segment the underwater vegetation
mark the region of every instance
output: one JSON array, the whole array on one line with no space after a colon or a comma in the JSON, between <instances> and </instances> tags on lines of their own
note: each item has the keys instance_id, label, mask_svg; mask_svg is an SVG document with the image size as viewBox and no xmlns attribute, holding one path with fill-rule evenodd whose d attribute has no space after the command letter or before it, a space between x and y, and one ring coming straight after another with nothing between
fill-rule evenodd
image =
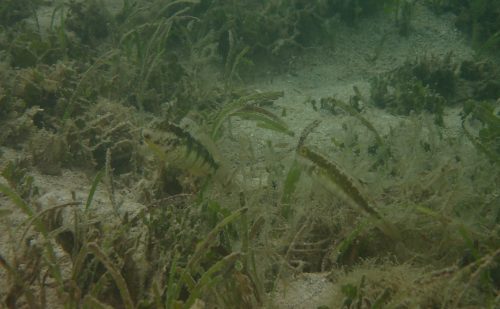
<instances>
[{"instance_id":1,"label":"underwater vegetation","mask_svg":"<svg viewBox=\"0 0 500 309\"><path fill-rule=\"evenodd\" d=\"M7 26L15 23L25 18L30 16L37 7L43 1L39 0L4 0L0 5L0 24L3 26Z\"/></svg>"},{"instance_id":2,"label":"underwater vegetation","mask_svg":"<svg viewBox=\"0 0 500 309\"><path fill-rule=\"evenodd\" d=\"M456 15L455 25L461 30L468 34L471 39L473 44L481 50L494 52L500 45L500 2L497 0L427 0L427 2L437 13L452 12Z\"/></svg>"},{"instance_id":3,"label":"underwater vegetation","mask_svg":"<svg viewBox=\"0 0 500 309\"><path fill-rule=\"evenodd\" d=\"M326 48L343 43L335 40L336 25L343 23L358 28L361 20L379 14L393 21L401 36L411 35L414 1L338 0L309 1L301 0L247 1L192 0L124 0L121 7L113 12L102 0L68 1L47 8L44 1L0 1L0 174L0 238L0 307L65 308L273 308L279 286L306 272L323 273L339 288L331 293L338 297L324 304L328 308L435 308L498 307L500 303L500 220L499 199L500 125L499 115L500 73L497 62L477 59L457 63L452 55L412 58L394 70L376 76L366 97L354 86L354 95L345 102L330 95L318 99L317 118L301 129L287 124L292 111L281 107L288 98L283 91L248 90L243 83L267 70L282 70L293 55L299 55L310 47ZM91 175L87 187L66 193L64 200L43 189L39 179L66 179L68 171L82 171L78 184L87 183L84 175ZM377 108L401 116L384 131L368 112ZM435 7L473 9L472 1L431 1ZM461 110L455 135L447 135L449 109ZM493 2L484 1L473 21L478 26ZM489 42L496 32L477 28L480 41ZM52 9L48 24L43 24L38 7ZM340 129L330 130L321 119L332 120ZM250 128L259 134L249 135L244 128Z\"/></svg>"},{"instance_id":4,"label":"underwater vegetation","mask_svg":"<svg viewBox=\"0 0 500 309\"><path fill-rule=\"evenodd\" d=\"M447 63L443 66L441 72L437 66L432 65L432 61L423 60L418 63L414 64L409 63L405 66L398 68L395 72L386 74L387 75L373 80L371 90L371 99L376 106L387 109L395 114L408 115L412 112L421 113L425 111L432 113L436 115L436 123L443 124L443 119L442 119L444 108L448 102L443 95L445 94L449 95L454 93L455 89L454 81L455 81L454 71L452 67L447 68Z\"/></svg>"},{"instance_id":5,"label":"underwater vegetation","mask_svg":"<svg viewBox=\"0 0 500 309\"><path fill-rule=\"evenodd\" d=\"M391 72L380 75L373 80L371 86L371 100L375 106L386 109L393 113L401 115L408 115L412 112L421 113L425 111L435 115L436 124L443 125L443 114L444 108L463 104L465 101L474 102L488 101L493 102L497 99L499 94L500 78L497 65L492 62L480 62L468 61L458 64L453 61L453 55L449 54L441 58L425 56L415 61L410 61Z\"/></svg>"},{"instance_id":6,"label":"underwater vegetation","mask_svg":"<svg viewBox=\"0 0 500 309\"><path fill-rule=\"evenodd\" d=\"M487 101L478 102L468 101L465 106L462 116L462 127L469 140L495 164L499 164L500 142L500 118L497 105ZM480 122L479 130L477 128L477 136L473 136L466 127L466 120L468 119Z\"/></svg>"}]
</instances>

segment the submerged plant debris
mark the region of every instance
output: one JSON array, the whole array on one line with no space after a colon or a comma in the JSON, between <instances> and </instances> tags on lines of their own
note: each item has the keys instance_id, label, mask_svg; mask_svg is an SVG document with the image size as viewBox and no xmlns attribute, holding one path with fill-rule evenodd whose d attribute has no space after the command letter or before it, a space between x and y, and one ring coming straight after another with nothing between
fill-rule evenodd
<instances>
[{"instance_id":1,"label":"submerged plant debris","mask_svg":"<svg viewBox=\"0 0 500 309\"><path fill-rule=\"evenodd\" d=\"M0 4L0 308L500 308L500 60L494 52L500 41L499 1L325 0L222 1L216 0L4 0Z\"/></svg>"}]
</instances>

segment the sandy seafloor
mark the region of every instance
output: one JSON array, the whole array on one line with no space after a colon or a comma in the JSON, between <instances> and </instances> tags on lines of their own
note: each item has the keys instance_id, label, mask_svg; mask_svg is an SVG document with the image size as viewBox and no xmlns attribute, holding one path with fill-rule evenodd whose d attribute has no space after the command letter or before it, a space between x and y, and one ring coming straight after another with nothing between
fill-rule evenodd
<instances>
[{"instance_id":1,"label":"sandy seafloor","mask_svg":"<svg viewBox=\"0 0 500 309\"><path fill-rule=\"evenodd\" d=\"M266 166L266 141L270 140L278 146L275 150L285 163L291 160L298 135L305 126L318 119L322 121L310 138L310 143L328 151L331 136L342 130L340 123L343 116L334 117L323 111L316 111L305 101L330 96L347 101L353 93L353 86L358 87L365 98L369 98L369 80L378 74L389 71L409 60L426 55L443 56L451 52L455 61L474 58L474 54L465 37L453 26L453 15L437 16L421 5L417 5L412 23L412 30L408 37L401 37L392 21L382 17L374 17L361 20L357 27L339 26L332 48L313 49L306 51L304 55L292 59L286 72L276 75L270 71L244 87L264 91L284 91L284 97L278 100L272 108L277 115L286 109L285 121L296 134L293 138L255 127L253 122L234 119L232 134L241 138L229 139L221 147L221 153L231 162L241 162L244 155L234 149L242 149L236 140L244 141L252 151L249 163L236 175L248 185L250 191L259 189L268 185ZM321 273L293 276L273 295L277 308L315 308L329 302L340 294L339 289ZM58 204L73 200L72 191L78 200L86 200L93 177L77 170L65 169L60 176L47 176L33 170L33 175L42 195L39 201L42 205L51 201ZM405 117L392 115L367 105L363 114L383 135L398 124ZM135 202L132 190L124 190L116 194L123 202L122 210L135 212L145 206ZM459 130L458 109L447 109L445 113L446 133L453 135ZM95 209L101 209L104 216L109 210L109 197L104 189L98 188L95 198ZM0 233L0 252L7 252L10 243L16 240L2 227ZM2 147L2 162L15 158L19 153L15 150ZM23 216L11 216L8 223L15 227L25 220ZM6 274L0 269L0 289L5 287ZM382 40L384 40L377 59L370 62ZM352 174L357 175L365 166L353 167ZM366 181L374 181L366 174ZM43 24L43 11L39 18ZM10 203L3 198L1 204ZM352 125L362 125L352 120Z\"/></svg>"}]
</instances>

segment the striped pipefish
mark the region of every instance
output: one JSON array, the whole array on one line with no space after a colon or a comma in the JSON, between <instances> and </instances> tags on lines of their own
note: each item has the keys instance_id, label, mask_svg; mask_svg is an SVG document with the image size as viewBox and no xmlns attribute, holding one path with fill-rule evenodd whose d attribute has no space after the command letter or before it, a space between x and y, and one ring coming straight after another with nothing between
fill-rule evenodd
<instances>
[{"instance_id":1,"label":"striped pipefish","mask_svg":"<svg viewBox=\"0 0 500 309\"><path fill-rule=\"evenodd\" d=\"M298 144L297 155L306 159L313 164L313 169L310 169L310 172L320 179L328 190L352 206L356 206L376 220L378 228L385 234L394 240L400 240L399 232L395 226L384 218L377 209L374 208L363 195L356 184L355 180L346 173L342 171L338 165L318 152L306 146Z\"/></svg>"},{"instance_id":2,"label":"striped pipefish","mask_svg":"<svg viewBox=\"0 0 500 309\"><path fill-rule=\"evenodd\" d=\"M199 176L206 176L215 174L219 170L220 165L206 146L194 137L191 133L177 125L172 123L168 123L164 130L145 130L143 133L144 142L148 148L154 155L158 159L164 164L185 170L194 175Z\"/></svg>"}]
</instances>

